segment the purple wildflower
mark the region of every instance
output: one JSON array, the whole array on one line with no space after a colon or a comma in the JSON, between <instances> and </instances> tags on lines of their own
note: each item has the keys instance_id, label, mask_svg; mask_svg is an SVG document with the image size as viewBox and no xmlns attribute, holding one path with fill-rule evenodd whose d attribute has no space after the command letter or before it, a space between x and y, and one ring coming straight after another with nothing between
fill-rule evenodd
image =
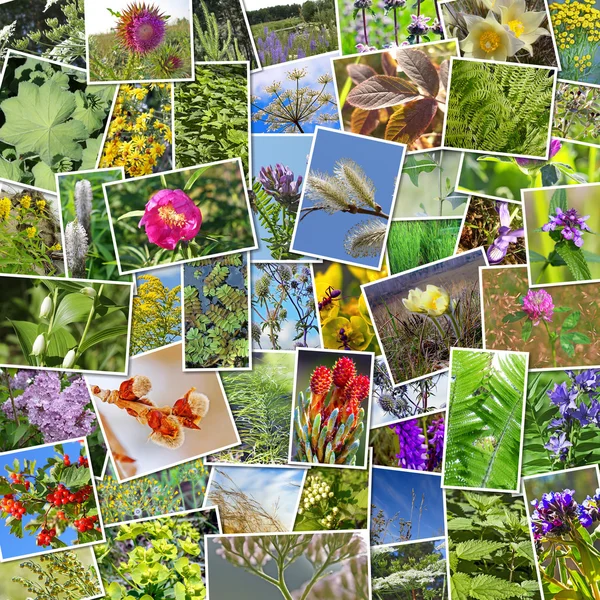
<instances>
[{"instance_id":1,"label":"purple wildflower","mask_svg":"<svg viewBox=\"0 0 600 600\"><path fill-rule=\"evenodd\" d=\"M510 243L517 243L519 237L524 237L524 229L511 230L510 225L510 215L507 201L495 201L495 208L499 214L500 224L498 231L498 236L489 247L487 251L488 261L492 264L498 264L504 259L508 251Z\"/></svg>"},{"instance_id":2,"label":"purple wildflower","mask_svg":"<svg viewBox=\"0 0 600 600\"><path fill-rule=\"evenodd\" d=\"M437 419L433 419L431 424L427 430L429 438L428 443L428 455L427 471L432 471L441 463L443 455L443 449L445 433L445 426L444 415L442 415Z\"/></svg>"},{"instance_id":3,"label":"purple wildflower","mask_svg":"<svg viewBox=\"0 0 600 600\"><path fill-rule=\"evenodd\" d=\"M431 27L431 31L436 34L442 36L444 35L443 29L440 21L436 18L433 23Z\"/></svg>"},{"instance_id":4,"label":"purple wildflower","mask_svg":"<svg viewBox=\"0 0 600 600\"><path fill-rule=\"evenodd\" d=\"M578 395L577 391L574 391L573 388L568 388L566 383L562 382L561 384L555 384L553 390L549 390L547 393L552 403L556 405L563 416L569 411L577 408L575 401Z\"/></svg>"},{"instance_id":5,"label":"purple wildflower","mask_svg":"<svg viewBox=\"0 0 600 600\"><path fill-rule=\"evenodd\" d=\"M403 8L406 4L406 0L384 0L384 6L387 11L397 8Z\"/></svg>"},{"instance_id":6,"label":"purple wildflower","mask_svg":"<svg viewBox=\"0 0 600 600\"><path fill-rule=\"evenodd\" d=\"M528 316L533 323L533 325L538 325L542 319L543 320L551 323L554 310L554 306L552 297L549 293L542 289L539 290L529 290L522 300L523 306L523 310Z\"/></svg>"},{"instance_id":7,"label":"purple wildflower","mask_svg":"<svg viewBox=\"0 0 600 600\"><path fill-rule=\"evenodd\" d=\"M551 139L549 156L547 160L543 160L522 158L515 158L516 164L526 170L529 169L538 169L546 164L558 153L562 146L561 141L555 138Z\"/></svg>"},{"instance_id":8,"label":"purple wildflower","mask_svg":"<svg viewBox=\"0 0 600 600\"><path fill-rule=\"evenodd\" d=\"M570 531L577 517L579 508L577 503L574 498L574 490L565 489L563 492L551 492L543 494L541 500L536 499L530 503L535 508L531 516L533 535L535 540L540 540L549 537L560 537Z\"/></svg>"},{"instance_id":9,"label":"purple wildflower","mask_svg":"<svg viewBox=\"0 0 600 600\"><path fill-rule=\"evenodd\" d=\"M356 43L356 47L359 53L363 53L371 51L377 50L377 48L373 46L366 45L361 43Z\"/></svg>"},{"instance_id":10,"label":"purple wildflower","mask_svg":"<svg viewBox=\"0 0 600 600\"><path fill-rule=\"evenodd\" d=\"M298 48L297 54L297 58L300 59L304 58L306 57L306 53L304 49L302 48Z\"/></svg>"},{"instance_id":11,"label":"purple wildflower","mask_svg":"<svg viewBox=\"0 0 600 600\"><path fill-rule=\"evenodd\" d=\"M315 39L311 39L309 45L311 53L316 51L317 43Z\"/></svg>"},{"instance_id":12,"label":"purple wildflower","mask_svg":"<svg viewBox=\"0 0 600 600\"><path fill-rule=\"evenodd\" d=\"M568 448L572 447L573 444L567 439L565 432L558 432L549 438L549 442L543 446L552 452L556 458L559 458L564 461L568 452Z\"/></svg>"},{"instance_id":13,"label":"purple wildflower","mask_svg":"<svg viewBox=\"0 0 600 600\"><path fill-rule=\"evenodd\" d=\"M582 371L576 375L573 371L567 370L566 372L574 384L583 392L589 393L590 392L595 392L600 384L600 370L596 369L588 369Z\"/></svg>"},{"instance_id":14,"label":"purple wildflower","mask_svg":"<svg viewBox=\"0 0 600 600\"><path fill-rule=\"evenodd\" d=\"M372 4L372 0L355 0L354 4L354 8L358 10L366 9L367 8L371 7Z\"/></svg>"},{"instance_id":15,"label":"purple wildflower","mask_svg":"<svg viewBox=\"0 0 600 600\"><path fill-rule=\"evenodd\" d=\"M285 207L291 207L298 202L301 194L300 189L303 179L301 175L295 180L294 175L290 168L284 165L278 163L275 167L270 166L262 167L257 178L267 193L271 195L277 201Z\"/></svg>"},{"instance_id":16,"label":"purple wildflower","mask_svg":"<svg viewBox=\"0 0 600 600\"><path fill-rule=\"evenodd\" d=\"M422 471L426 469L428 456L427 451L427 446L425 442L425 437L417 419L389 426L398 436L400 452L396 456L398 459L398 466L409 469Z\"/></svg>"},{"instance_id":17,"label":"purple wildflower","mask_svg":"<svg viewBox=\"0 0 600 600\"><path fill-rule=\"evenodd\" d=\"M594 497L587 496L585 500L579 505L579 521L583 527L589 527L596 521L600 521L600 488L597 488Z\"/></svg>"},{"instance_id":18,"label":"purple wildflower","mask_svg":"<svg viewBox=\"0 0 600 600\"><path fill-rule=\"evenodd\" d=\"M166 33L166 17L156 6L133 2L123 11L116 26L116 35L123 47L136 54L145 55L158 47L164 40Z\"/></svg>"},{"instance_id":19,"label":"purple wildflower","mask_svg":"<svg viewBox=\"0 0 600 600\"><path fill-rule=\"evenodd\" d=\"M429 27L428 23L431 19L431 17L426 17L422 15L417 16L415 15L411 15L411 22L407 28L409 33L415 36L420 36L424 35L429 31Z\"/></svg>"},{"instance_id":20,"label":"purple wildflower","mask_svg":"<svg viewBox=\"0 0 600 600\"><path fill-rule=\"evenodd\" d=\"M584 242L582 236L585 231L591 231L585 221L590 218L590 215L583 216L579 216L578 212L574 207L563 212L560 207L556 207L556 216L550 216L550 221L542 226L542 230L547 232L554 231L558 227L563 238L572 242L578 247L582 247Z\"/></svg>"}]
</instances>

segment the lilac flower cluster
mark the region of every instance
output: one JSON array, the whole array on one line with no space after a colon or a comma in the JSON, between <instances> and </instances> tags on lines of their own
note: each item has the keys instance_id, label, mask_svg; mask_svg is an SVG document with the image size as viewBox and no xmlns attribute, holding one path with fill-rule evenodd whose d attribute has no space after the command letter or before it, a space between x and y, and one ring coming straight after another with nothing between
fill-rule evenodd
<instances>
[{"instance_id":1,"label":"lilac flower cluster","mask_svg":"<svg viewBox=\"0 0 600 600\"><path fill-rule=\"evenodd\" d=\"M577 210L573 208L563 211L560 207L556 207L556 216L549 215L550 221L542 226L542 230L546 232L555 231L558 227L562 237L566 240L571 241L578 247L582 247L584 242L583 237L583 233L591 230L585 222L591 215L580 216Z\"/></svg>"},{"instance_id":2,"label":"lilac flower cluster","mask_svg":"<svg viewBox=\"0 0 600 600\"><path fill-rule=\"evenodd\" d=\"M300 175L296 180L292 171L289 167L278 163L275 167L270 166L262 167L257 178L267 193L285 207L291 207L299 201L301 194L301 186L303 179Z\"/></svg>"},{"instance_id":3,"label":"lilac flower cluster","mask_svg":"<svg viewBox=\"0 0 600 600\"><path fill-rule=\"evenodd\" d=\"M588 495L582 503L578 504L574 498L575 490L566 489L561 492L551 492L543 494L541 500L535 499L530 503L534 508L531 517L534 540L539 541L550 538L559 538L571 532L579 525L587 528L600 519L600 487L592 497Z\"/></svg>"},{"instance_id":4,"label":"lilac flower cluster","mask_svg":"<svg viewBox=\"0 0 600 600\"><path fill-rule=\"evenodd\" d=\"M554 306L552 297L549 293L542 289L537 290L529 290L522 300L523 310L527 315L534 325L538 325L541 320L548 322L551 322L554 311Z\"/></svg>"},{"instance_id":5,"label":"lilac flower cluster","mask_svg":"<svg viewBox=\"0 0 600 600\"><path fill-rule=\"evenodd\" d=\"M97 429L96 414L88 408L91 402L89 393L84 378L80 376L67 376L54 372L22 370L17 372L10 382L11 390L23 390L22 394L14 398L16 410L19 416L25 417L29 423L41 432L46 443L55 442L89 435ZM15 418L10 399L2 404L1 408L9 418Z\"/></svg>"},{"instance_id":6,"label":"lilac flower cluster","mask_svg":"<svg viewBox=\"0 0 600 600\"><path fill-rule=\"evenodd\" d=\"M519 237L524 237L524 229L517 229L513 230L510 228L511 220L507 201L495 201L495 208L499 214L500 226L498 230L498 236L489 247L487 251L488 260L490 264L498 264L503 261L508 251L510 243L517 243Z\"/></svg>"},{"instance_id":7,"label":"lilac flower cluster","mask_svg":"<svg viewBox=\"0 0 600 600\"><path fill-rule=\"evenodd\" d=\"M574 430L591 425L600 426L600 403L598 399L600 383L600 369L589 369L576 374L572 371L566 371L571 381L553 385L553 389L547 392L550 400L558 409L560 413L560 417L550 421L548 428L552 433L545 448L551 451L555 457L562 461L566 461L569 450L573 445L571 440Z\"/></svg>"},{"instance_id":8,"label":"lilac flower cluster","mask_svg":"<svg viewBox=\"0 0 600 600\"><path fill-rule=\"evenodd\" d=\"M407 469L422 471L432 471L440 465L442 459L445 429L444 416L442 415L438 418L433 420L427 428L427 437L424 433L423 429L419 424L419 418L388 426L398 437L400 452L395 456L398 460L398 466Z\"/></svg>"}]
</instances>

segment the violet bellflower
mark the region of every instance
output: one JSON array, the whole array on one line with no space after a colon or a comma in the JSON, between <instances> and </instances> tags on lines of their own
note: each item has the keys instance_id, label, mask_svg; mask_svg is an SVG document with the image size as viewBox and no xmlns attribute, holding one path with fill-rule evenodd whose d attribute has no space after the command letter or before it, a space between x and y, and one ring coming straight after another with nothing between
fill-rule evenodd
<instances>
[{"instance_id":1,"label":"violet bellflower","mask_svg":"<svg viewBox=\"0 0 600 600\"><path fill-rule=\"evenodd\" d=\"M399 444L400 452L396 456L398 459L398 466L403 468L422 471L426 469L428 456L427 451L427 446L425 442L425 437L421 428L418 423L418 420L412 420L389 426L399 438Z\"/></svg>"},{"instance_id":2,"label":"violet bellflower","mask_svg":"<svg viewBox=\"0 0 600 600\"><path fill-rule=\"evenodd\" d=\"M490 264L497 264L503 261L508 251L510 243L517 243L519 237L524 237L524 229L519 229L511 230L510 225L510 215L507 201L495 201L495 208L499 214L500 224L498 231L498 236L489 247L487 251L488 260Z\"/></svg>"},{"instance_id":3,"label":"violet bellflower","mask_svg":"<svg viewBox=\"0 0 600 600\"><path fill-rule=\"evenodd\" d=\"M578 387L581 392L587 393L598 394L597 389L600 385L600 369L586 369L577 374L570 370L565 371L575 386Z\"/></svg>"},{"instance_id":4,"label":"violet bellflower","mask_svg":"<svg viewBox=\"0 0 600 600\"><path fill-rule=\"evenodd\" d=\"M574 490L565 489L563 492L551 492L543 494L541 500L535 499L531 503L534 508L531 516L533 536L535 540L540 540L544 538L556 538L570 532L572 527L576 524L579 508L577 503L574 498Z\"/></svg>"},{"instance_id":5,"label":"violet bellflower","mask_svg":"<svg viewBox=\"0 0 600 600\"><path fill-rule=\"evenodd\" d=\"M577 391L567 386L566 382L562 382L561 384L555 384L553 389L548 391L547 393L552 403L557 406L560 412L563 416L571 410L574 410L578 407L575 401L578 395Z\"/></svg>"},{"instance_id":6,"label":"violet bellflower","mask_svg":"<svg viewBox=\"0 0 600 600\"><path fill-rule=\"evenodd\" d=\"M546 232L555 231L558 227L562 237L566 240L571 241L578 247L582 247L584 242L583 237L583 233L591 230L585 222L591 215L580 216L577 210L573 208L563 211L560 207L556 207L556 216L549 215L550 221L542 226L542 230Z\"/></svg>"},{"instance_id":7,"label":"violet bellflower","mask_svg":"<svg viewBox=\"0 0 600 600\"><path fill-rule=\"evenodd\" d=\"M542 289L537 290L529 290L522 300L523 307L522 308L534 325L538 325L541 320L548 322L551 322L554 311L554 306L552 297L549 293Z\"/></svg>"},{"instance_id":8,"label":"violet bellflower","mask_svg":"<svg viewBox=\"0 0 600 600\"><path fill-rule=\"evenodd\" d=\"M565 432L559 431L550 437L549 441L543 446L547 449L553 453L555 458L560 458L561 462L562 461L566 460L566 456L569 448L574 445L567 439Z\"/></svg>"}]
</instances>

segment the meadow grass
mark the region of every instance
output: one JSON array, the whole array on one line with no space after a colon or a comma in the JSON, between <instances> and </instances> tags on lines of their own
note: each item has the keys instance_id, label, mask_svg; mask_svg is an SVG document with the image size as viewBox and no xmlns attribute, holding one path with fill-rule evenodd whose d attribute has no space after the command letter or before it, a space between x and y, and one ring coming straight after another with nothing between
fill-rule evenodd
<instances>
[{"instance_id":1,"label":"meadow grass","mask_svg":"<svg viewBox=\"0 0 600 600\"><path fill-rule=\"evenodd\" d=\"M264 35L264 29L266 28L270 31L284 29L290 27L294 27L298 25L302 22L302 17L291 17L289 18L276 21L265 22L254 25L251 26L252 36L256 38Z\"/></svg>"},{"instance_id":2,"label":"meadow grass","mask_svg":"<svg viewBox=\"0 0 600 600\"><path fill-rule=\"evenodd\" d=\"M445 219L443 220L406 221L392 222L387 242L387 249L391 274L395 274L421 266L453 255L460 228L460 219Z\"/></svg>"}]
</instances>

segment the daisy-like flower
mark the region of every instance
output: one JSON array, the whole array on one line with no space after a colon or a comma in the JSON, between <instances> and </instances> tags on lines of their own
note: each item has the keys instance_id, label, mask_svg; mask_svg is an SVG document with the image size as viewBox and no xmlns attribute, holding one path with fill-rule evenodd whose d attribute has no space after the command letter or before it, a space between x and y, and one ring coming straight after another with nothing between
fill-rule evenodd
<instances>
[{"instance_id":1,"label":"daisy-like flower","mask_svg":"<svg viewBox=\"0 0 600 600\"><path fill-rule=\"evenodd\" d=\"M202 222L202 215L200 210L188 195L181 190L174 190L166 189L158 192L150 198L146 205L144 215L140 221L139 227L144 226L150 242L166 249L173 250L179 241L188 241L194 238L200 229Z\"/></svg>"},{"instance_id":2,"label":"daisy-like flower","mask_svg":"<svg viewBox=\"0 0 600 600\"><path fill-rule=\"evenodd\" d=\"M499 23L496 19L493 12L489 11L485 19L476 15L463 14L469 34L464 40L460 41L460 45L465 57L505 61L524 46L524 42L519 40L510 30Z\"/></svg>"},{"instance_id":3,"label":"daisy-like flower","mask_svg":"<svg viewBox=\"0 0 600 600\"><path fill-rule=\"evenodd\" d=\"M116 34L123 47L132 52L143 55L147 54L157 48L164 40L166 33L166 16L155 6L136 2L131 4L122 12L116 27Z\"/></svg>"},{"instance_id":4,"label":"daisy-like flower","mask_svg":"<svg viewBox=\"0 0 600 600\"><path fill-rule=\"evenodd\" d=\"M525 0L515 0L508 5L500 7L501 21L502 25L508 27L512 32L523 44L524 49L532 56L533 52L532 44L541 36L549 36L550 34L548 30L539 26L546 17L546 11L527 11Z\"/></svg>"}]
</instances>

